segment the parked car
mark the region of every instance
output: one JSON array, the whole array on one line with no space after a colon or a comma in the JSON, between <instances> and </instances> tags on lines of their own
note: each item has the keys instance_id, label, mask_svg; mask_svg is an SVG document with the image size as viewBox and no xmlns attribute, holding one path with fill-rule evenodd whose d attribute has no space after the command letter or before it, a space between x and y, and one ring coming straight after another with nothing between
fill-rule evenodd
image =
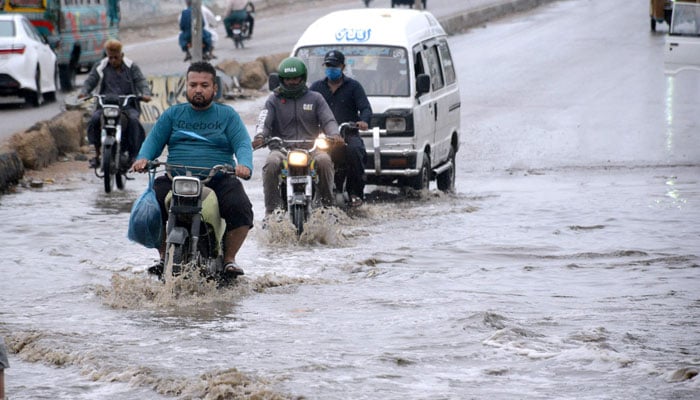
<instances>
[{"instance_id":1,"label":"parked car","mask_svg":"<svg viewBox=\"0 0 700 400\"><path fill-rule=\"evenodd\" d=\"M76 88L76 74L85 71L89 71L92 66L104 57L103 48L107 39L118 39L120 15L119 0L16 0L10 1L0 0L0 14L23 15L28 18L41 34L44 34L57 53L60 89L67 92ZM157 5L159 1L148 1Z\"/></svg>"},{"instance_id":2,"label":"parked car","mask_svg":"<svg viewBox=\"0 0 700 400\"><path fill-rule=\"evenodd\" d=\"M666 37L664 59L665 72L669 74L674 74L684 70L695 70L700 71L700 2L682 1L674 1L672 18L669 33Z\"/></svg>"},{"instance_id":3,"label":"parked car","mask_svg":"<svg viewBox=\"0 0 700 400\"><path fill-rule=\"evenodd\" d=\"M413 8L415 2L420 1L418 0L391 0L391 7L393 8L398 5L406 5L410 7L411 8ZM423 9L427 9L427 0L422 0L422 3Z\"/></svg>"},{"instance_id":4,"label":"parked car","mask_svg":"<svg viewBox=\"0 0 700 400\"><path fill-rule=\"evenodd\" d=\"M24 98L26 102L34 106L40 106L45 100L54 101L58 87L57 57L45 37L41 35L25 16L16 14L10 15L0 15L0 96L18 96Z\"/></svg>"}]
</instances>

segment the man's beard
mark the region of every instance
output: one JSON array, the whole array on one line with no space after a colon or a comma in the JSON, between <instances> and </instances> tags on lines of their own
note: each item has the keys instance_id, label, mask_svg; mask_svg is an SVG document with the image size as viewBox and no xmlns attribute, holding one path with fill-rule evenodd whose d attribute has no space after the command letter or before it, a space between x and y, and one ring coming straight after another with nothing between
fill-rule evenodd
<instances>
[{"instance_id":1,"label":"man's beard","mask_svg":"<svg viewBox=\"0 0 700 400\"><path fill-rule=\"evenodd\" d=\"M195 108L200 109L207 108L212 102L214 98L214 95L210 96L212 97L207 98L203 95L199 95L195 94L192 98L187 93L186 95L187 99L191 105Z\"/></svg>"}]
</instances>

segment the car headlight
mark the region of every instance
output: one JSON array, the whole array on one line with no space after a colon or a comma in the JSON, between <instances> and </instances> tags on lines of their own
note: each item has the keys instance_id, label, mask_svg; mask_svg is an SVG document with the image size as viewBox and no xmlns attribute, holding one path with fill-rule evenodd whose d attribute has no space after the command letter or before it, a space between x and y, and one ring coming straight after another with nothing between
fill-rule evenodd
<instances>
[{"instance_id":1,"label":"car headlight","mask_svg":"<svg viewBox=\"0 0 700 400\"><path fill-rule=\"evenodd\" d=\"M200 195L201 185L200 180L196 178L188 177L174 177L173 180L172 190L173 194L179 196L192 197L196 197Z\"/></svg>"},{"instance_id":2,"label":"car headlight","mask_svg":"<svg viewBox=\"0 0 700 400\"><path fill-rule=\"evenodd\" d=\"M386 119L386 130L389 132L402 132L406 130L406 122L405 118L401 117L390 117Z\"/></svg>"},{"instance_id":3,"label":"car headlight","mask_svg":"<svg viewBox=\"0 0 700 400\"><path fill-rule=\"evenodd\" d=\"M118 117L120 112L120 111L118 108L110 107L103 109L103 113L105 117L114 118Z\"/></svg>"},{"instance_id":4,"label":"car headlight","mask_svg":"<svg viewBox=\"0 0 700 400\"><path fill-rule=\"evenodd\" d=\"M304 166L308 165L308 153L307 153L303 151L291 151L288 155L288 161L289 165L294 166Z\"/></svg>"}]
</instances>

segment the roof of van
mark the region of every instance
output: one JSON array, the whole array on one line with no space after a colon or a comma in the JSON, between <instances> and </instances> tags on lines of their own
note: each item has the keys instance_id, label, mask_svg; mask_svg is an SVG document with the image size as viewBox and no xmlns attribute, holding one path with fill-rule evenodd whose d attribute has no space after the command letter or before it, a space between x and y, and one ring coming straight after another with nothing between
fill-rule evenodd
<instances>
[{"instance_id":1,"label":"roof of van","mask_svg":"<svg viewBox=\"0 0 700 400\"><path fill-rule=\"evenodd\" d=\"M312 45L327 44L370 44L393 45L409 47L418 41L426 38L446 35L444 30L435 17L429 12L409 9L393 8L360 8L333 12L318 19L307 28L298 41L295 48Z\"/></svg>"}]
</instances>

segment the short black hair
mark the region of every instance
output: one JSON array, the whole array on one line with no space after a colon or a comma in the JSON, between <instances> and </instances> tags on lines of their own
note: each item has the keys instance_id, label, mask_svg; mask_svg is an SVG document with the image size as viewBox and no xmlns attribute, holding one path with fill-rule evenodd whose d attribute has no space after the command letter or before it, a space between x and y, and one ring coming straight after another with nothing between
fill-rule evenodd
<instances>
[{"instance_id":1,"label":"short black hair","mask_svg":"<svg viewBox=\"0 0 700 400\"><path fill-rule=\"evenodd\" d=\"M191 63L187 70L187 75L190 72L200 72L207 73L211 74L214 82L216 82L216 69L209 63L205 61L199 61Z\"/></svg>"}]
</instances>

